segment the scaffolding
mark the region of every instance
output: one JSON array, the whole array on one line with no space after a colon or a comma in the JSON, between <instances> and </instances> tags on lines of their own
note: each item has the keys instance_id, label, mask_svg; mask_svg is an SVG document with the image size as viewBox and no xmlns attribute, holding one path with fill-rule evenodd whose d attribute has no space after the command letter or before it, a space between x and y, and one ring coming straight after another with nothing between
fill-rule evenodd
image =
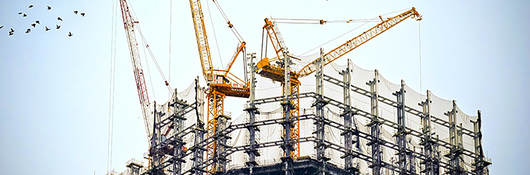
<instances>
[{"instance_id":1,"label":"scaffolding","mask_svg":"<svg viewBox=\"0 0 530 175\"><path fill-rule=\"evenodd\" d=\"M302 174L398 174L403 175L424 174L428 175L449 174L453 175L468 174L488 174L488 166L491 162L482 151L481 116L480 110L475 116L466 115L458 107L455 101L444 100L435 96L428 90L425 95L415 92L402 81L398 84L393 84L381 76L377 70L365 70L354 65L348 60L345 66L333 64L324 68L317 60L317 70L313 80L309 77L302 79L299 93L273 95L274 91L280 92L282 88L255 76L254 55L250 55L250 95L242 116L235 118L223 115L218 118L215 131L207 131L204 124L203 107L205 90L199 86L198 80L180 95L175 92L170 102L161 106L154 105L152 139L149 153L150 163L148 167L142 170L142 174L156 175L161 174L192 174L196 175L211 174L207 167L217 167L214 174L283 174L287 175ZM213 144L218 145L213 156L207 156L207 146ZM300 129L298 139L293 139L291 132L294 124ZM299 100L297 112L293 114L293 100ZM297 148L300 155L298 159L290 156Z\"/></svg>"}]
</instances>

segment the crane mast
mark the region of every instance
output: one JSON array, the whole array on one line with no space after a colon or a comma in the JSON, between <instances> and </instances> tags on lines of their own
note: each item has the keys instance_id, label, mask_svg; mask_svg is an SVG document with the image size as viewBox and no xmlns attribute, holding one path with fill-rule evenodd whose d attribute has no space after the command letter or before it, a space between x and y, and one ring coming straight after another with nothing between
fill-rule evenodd
<instances>
[{"instance_id":1,"label":"crane mast","mask_svg":"<svg viewBox=\"0 0 530 175\"><path fill-rule=\"evenodd\" d=\"M219 6L216 1L214 1L225 19L229 27L236 36L240 43L234 56L225 70L218 69L214 69L211 58L211 54L206 30L205 26L204 17L200 0L189 0L193 21L198 51L201 64L202 72L208 86L207 92L207 97L208 109L206 123L206 130L207 137L214 137L219 130L223 129L224 123L230 118L224 114L224 100L227 96L248 98L250 94L250 91L248 87L248 80L243 80L229 72L239 53L243 53L244 57L246 45L239 34L235 29ZM226 167L222 163L218 163L217 160L222 160L224 155L220 154L226 149L223 137L210 143L206 147L206 153L207 160L214 160L212 164L206 167L207 174L214 174L225 171Z\"/></svg>"},{"instance_id":2,"label":"crane mast","mask_svg":"<svg viewBox=\"0 0 530 175\"><path fill-rule=\"evenodd\" d=\"M130 52L131 60L133 67L133 71L137 89L139 100L142 110L143 117L146 131L148 138L152 137L149 127L148 117L150 112L150 103L147 89L144 76L144 72L141 65L140 58L140 54L136 37L135 30L135 26L138 22L137 20L136 22L130 12L128 4L126 0L120 0L120 5L124 27L126 35L128 41L128 45Z\"/></svg>"}]
</instances>

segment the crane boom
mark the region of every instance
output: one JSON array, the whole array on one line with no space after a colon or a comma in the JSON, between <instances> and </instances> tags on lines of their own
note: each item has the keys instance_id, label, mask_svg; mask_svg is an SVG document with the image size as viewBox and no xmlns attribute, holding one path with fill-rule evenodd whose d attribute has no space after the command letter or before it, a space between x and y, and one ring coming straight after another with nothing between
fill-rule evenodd
<instances>
[{"instance_id":1,"label":"crane boom","mask_svg":"<svg viewBox=\"0 0 530 175\"><path fill-rule=\"evenodd\" d=\"M422 20L420 14L413 8L398 15L384 20L366 31L350 40L335 48L329 52L323 55L322 64L324 66L334 61L372 39L396 25L410 17L414 17L418 20ZM308 75L316 71L316 63L319 58L317 58L303 67L298 73L299 77L303 77Z\"/></svg>"},{"instance_id":2,"label":"crane boom","mask_svg":"<svg viewBox=\"0 0 530 175\"><path fill-rule=\"evenodd\" d=\"M196 37L197 46L201 63L202 71L207 83L213 80L213 67L211 58L211 54L208 41L204 20L204 17L200 0L189 0L194 26Z\"/></svg>"},{"instance_id":3,"label":"crane boom","mask_svg":"<svg viewBox=\"0 0 530 175\"><path fill-rule=\"evenodd\" d=\"M284 41L282 36L278 29L276 23L269 19L270 18L265 18L265 24L263 27L264 31L265 29L270 40L278 60L282 60L282 58L288 54L287 48Z\"/></svg>"},{"instance_id":4,"label":"crane boom","mask_svg":"<svg viewBox=\"0 0 530 175\"><path fill-rule=\"evenodd\" d=\"M128 42L128 46L130 51L131 60L133 67L133 71L136 83L137 90L140 103L142 110L143 117L146 131L149 139L152 135L149 128L148 116L150 112L150 103L147 89L144 76L144 72L141 65L140 58L140 53L138 47L138 43L136 38L135 29L135 24L139 22L137 20L136 22L130 12L128 4L126 0L120 0L120 4L124 26Z\"/></svg>"}]
</instances>

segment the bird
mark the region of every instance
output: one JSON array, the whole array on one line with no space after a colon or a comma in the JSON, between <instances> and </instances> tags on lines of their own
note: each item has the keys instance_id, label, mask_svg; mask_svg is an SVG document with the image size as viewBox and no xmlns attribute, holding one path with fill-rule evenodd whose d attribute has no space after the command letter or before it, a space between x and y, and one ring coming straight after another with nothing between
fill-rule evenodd
<instances>
[{"instance_id":1,"label":"bird","mask_svg":"<svg viewBox=\"0 0 530 175\"><path fill-rule=\"evenodd\" d=\"M37 24L33 23L30 25L34 28L37 26L35 25Z\"/></svg>"},{"instance_id":2,"label":"bird","mask_svg":"<svg viewBox=\"0 0 530 175\"><path fill-rule=\"evenodd\" d=\"M50 30L46 25L45 27L45 31L49 31Z\"/></svg>"},{"instance_id":3,"label":"bird","mask_svg":"<svg viewBox=\"0 0 530 175\"><path fill-rule=\"evenodd\" d=\"M72 37L73 35L70 31L68 34L68 37Z\"/></svg>"},{"instance_id":4,"label":"bird","mask_svg":"<svg viewBox=\"0 0 530 175\"><path fill-rule=\"evenodd\" d=\"M76 10L72 11L75 13L73 14L78 14L78 11Z\"/></svg>"},{"instance_id":5,"label":"bird","mask_svg":"<svg viewBox=\"0 0 530 175\"><path fill-rule=\"evenodd\" d=\"M22 12L17 13L20 15L21 15L24 13Z\"/></svg>"},{"instance_id":6,"label":"bird","mask_svg":"<svg viewBox=\"0 0 530 175\"><path fill-rule=\"evenodd\" d=\"M60 29L61 26L60 25L56 25L56 28L57 30Z\"/></svg>"},{"instance_id":7,"label":"bird","mask_svg":"<svg viewBox=\"0 0 530 175\"><path fill-rule=\"evenodd\" d=\"M47 8L49 10L53 9L52 8L52 7L48 5Z\"/></svg>"},{"instance_id":8,"label":"bird","mask_svg":"<svg viewBox=\"0 0 530 175\"><path fill-rule=\"evenodd\" d=\"M2 26L4 25L0 26L0 30L1 29L5 26Z\"/></svg>"},{"instance_id":9,"label":"bird","mask_svg":"<svg viewBox=\"0 0 530 175\"><path fill-rule=\"evenodd\" d=\"M33 6L31 3L28 7L28 8L32 8Z\"/></svg>"},{"instance_id":10,"label":"bird","mask_svg":"<svg viewBox=\"0 0 530 175\"><path fill-rule=\"evenodd\" d=\"M79 14L81 14L81 16L85 16L85 13L83 12Z\"/></svg>"},{"instance_id":11,"label":"bird","mask_svg":"<svg viewBox=\"0 0 530 175\"><path fill-rule=\"evenodd\" d=\"M14 32L14 29L12 28L11 27L10 32Z\"/></svg>"},{"instance_id":12,"label":"bird","mask_svg":"<svg viewBox=\"0 0 530 175\"><path fill-rule=\"evenodd\" d=\"M13 32L9 32L9 36L13 35Z\"/></svg>"},{"instance_id":13,"label":"bird","mask_svg":"<svg viewBox=\"0 0 530 175\"><path fill-rule=\"evenodd\" d=\"M25 33L30 33L31 31L31 29L27 29Z\"/></svg>"},{"instance_id":14,"label":"bird","mask_svg":"<svg viewBox=\"0 0 530 175\"><path fill-rule=\"evenodd\" d=\"M36 20L38 21L35 21L36 24L40 24L40 21Z\"/></svg>"},{"instance_id":15,"label":"bird","mask_svg":"<svg viewBox=\"0 0 530 175\"><path fill-rule=\"evenodd\" d=\"M27 13L26 15L24 12L23 17L27 17Z\"/></svg>"},{"instance_id":16,"label":"bird","mask_svg":"<svg viewBox=\"0 0 530 175\"><path fill-rule=\"evenodd\" d=\"M57 17L57 20L62 21L63 21L61 17Z\"/></svg>"}]
</instances>

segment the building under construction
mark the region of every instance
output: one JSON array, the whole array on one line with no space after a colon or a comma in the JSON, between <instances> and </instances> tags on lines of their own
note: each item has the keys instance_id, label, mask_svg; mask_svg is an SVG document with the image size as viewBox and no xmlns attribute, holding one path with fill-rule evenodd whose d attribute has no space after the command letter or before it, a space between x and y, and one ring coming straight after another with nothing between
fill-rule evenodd
<instances>
[{"instance_id":1,"label":"building under construction","mask_svg":"<svg viewBox=\"0 0 530 175\"><path fill-rule=\"evenodd\" d=\"M127 174L287 174L428 174L488 174L488 167L491 161L484 156L481 138L481 116L480 111L473 115L465 114L453 100L446 100L436 96L428 90L424 93L416 92L403 82L397 83L389 82L376 70L365 70L348 61L343 65L335 64L337 59L407 19L421 20L421 16L414 8L388 18L383 18L373 27L328 52L322 50L311 58L308 64L300 66L299 58L290 54L275 24L285 19L265 19L263 30L263 41L259 60L255 54L246 54L245 44L238 32L234 32L240 42L229 66L224 70L214 69L211 59L200 1L190 0L190 4L203 74L207 86L201 86L198 79L185 90L174 90L171 99L165 103L150 103L140 63L134 28L137 22L130 14L126 0L120 0L138 91L150 142L148 164L129 163ZM244 98L248 99L241 116L226 115L224 109L226 97ZM234 75L229 71L239 54L246 70L242 79ZM221 10L230 28L236 30ZM325 24L326 20L318 20L318 24Z\"/></svg>"}]
</instances>

